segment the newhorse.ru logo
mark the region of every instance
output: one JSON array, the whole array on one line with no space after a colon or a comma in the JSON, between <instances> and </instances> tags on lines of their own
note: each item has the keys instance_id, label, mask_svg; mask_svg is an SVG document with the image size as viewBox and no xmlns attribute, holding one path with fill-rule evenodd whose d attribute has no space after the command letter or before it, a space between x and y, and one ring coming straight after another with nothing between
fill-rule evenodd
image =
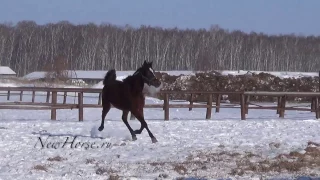
<instances>
[{"instance_id":1,"label":"newhorse.ru logo","mask_svg":"<svg viewBox=\"0 0 320 180\"><path fill-rule=\"evenodd\" d=\"M61 135L60 137L55 139L53 136L49 135L46 138L42 137L41 136L37 138L37 141L34 147L35 148L39 147L42 149L59 149L63 148L78 149L86 149L84 150L93 149L100 149L105 148L103 149L110 148L111 148L112 144L109 142L104 142L103 140L99 141L85 141L79 140L78 136L66 136L65 138L61 138Z\"/></svg>"}]
</instances>

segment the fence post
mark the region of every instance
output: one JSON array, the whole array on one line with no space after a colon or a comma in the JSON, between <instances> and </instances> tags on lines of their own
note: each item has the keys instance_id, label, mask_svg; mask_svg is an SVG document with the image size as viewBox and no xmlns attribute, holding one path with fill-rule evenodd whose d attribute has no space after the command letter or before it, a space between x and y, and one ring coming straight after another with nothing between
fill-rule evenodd
<instances>
[{"instance_id":1,"label":"fence post","mask_svg":"<svg viewBox=\"0 0 320 180\"><path fill-rule=\"evenodd\" d=\"M35 91L32 91L32 101L34 104L35 98Z\"/></svg>"},{"instance_id":2,"label":"fence post","mask_svg":"<svg viewBox=\"0 0 320 180\"><path fill-rule=\"evenodd\" d=\"M211 119L212 111L212 107L213 95L211 94L210 93L207 103L208 108L207 106L206 117L206 119Z\"/></svg>"},{"instance_id":3,"label":"fence post","mask_svg":"<svg viewBox=\"0 0 320 180\"><path fill-rule=\"evenodd\" d=\"M319 119L320 117L319 101L319 99L317 96L314 100L314 111L316 114L316 119Z\"/></svg>"},{"instance_id":4,"label":"fence post","mask_svg":"<svg viewBox=\"0 0 320 180\"><path fill-rule=\"evenodd\" d=\"M50 91L47 91L46 103L50 102L49 101L50 95Z\"/></svg>"},{"instance_id":5,"label":"fence post","mask_svg":"<svg viewBox=\"0 0 320 180\"><path fill-rule=\"evenodd\" d=\"M8 90L7 100L10 100L10 90Z\"/></svg>"},{"instance_id":6,"label":"fence post","mask_svg":"<svg viewBox=\"0 0 320 180\"><path fill-rule=\"evenodd\" d=\"M315 104L317 104L315 108L317 111L316 110L317 114L317 119L320 118L320 108L319 101L319 97L316 97L316 101ZM319 72L319 76L318 74L319 80L319 93L320 91L320 70Z\"/></svg>"},{"instance_id":7,"label":"fence post","mask_svg":"<svg viewBox=\"0 0 320 180\"><path fill-rule=\"evenodd\" d=\"M164 119L166 120L169 120L169 97L168 93L165 93L164 104L164 117L165 115Z\"/></svg>"},{"instance_id":8,"label":"fence post","mask_svg":"<svg viewBox=\"0 0 320 180\"><path fill-rule=\"evenodd\" d=\"M103 104L102 103L102 93L99 93L98 104L99 105Z\"/></svg>"},{"instance_id":9,"label":"fence post","mask_svg":"<svg viewBox=\"0 0 320 180\"><path fill-rule=\"evenodd\" d=\"M319 97L316 97L315 100L315 104L314 102L315 106L315 109L316 119L319 119L320 118L320 114L319 101Z\"/></svg>"},{"instance_id":10,"label":"fence post","mask_svg":"<svg viewBox=\"0 0 320 180\"><path fill-rule=\"evenodd\" d=\"M245 96L242 92L240 95L240 106L241 116L241 120L245 120L246 119L246 115L245 100Z\"/></svg>"},{"instance_id":11,"label":"fence post","mask_svg":"<svg viewBox=\"0 0 320 180\"><path fill-rule=\"evenodd\" d=\"M216 99L217 97L216 104L216 113L220 112L221 96L221 94L217 94Z\"/></svg>"},{"instance_id":12,"label":"fence post","mask_svg":"<svg viewBox=\"0 0 320 180\"><path fill-rule=\"evenodd\" d=\"M51 120L56 120L56 110L54 106L56 105L57 101L57 92L56 91L52 91L52 100L51 115ZM50 94L49 90L48 93Z\"/></svg>"},{"instance_id":13,"label":"fence post","mask_svg":"<svg viewBox=\"0 0 320 180\"><path fill-rule=\"evenodd\" d=\"M277 98L277 114L281 113L280 112L281 104L281 98L283 97L279 96Z\"/></svg>"},{"instance_id":14,"label":"fence post","mask_svg":"<svg viewBox=\"0 0 320 180\"><path fill-rule=\"evenodd\" d=\"M313 110L317 109L315 107L315 100L312 96L311 99L311 112L313 112Z\"/></svg>"},{"instance_id":15,"label":"fence post","mask_svg":"<svg viewBox=\"0 0 320 180\"><path fill-rule=\"evenodd\" d=\"M279 113L279 117L284 118L285 109L286 105L286 96L282 96L280 104L280 107L281 109Z\"/></svg>"},{"instance_id":16,"label":"fence post","mask_svg":"<svg viewBox=\"0 0 320 180\"><path fill-rule=\"evenodd\" d=\"M64 92L63 103L64 104L66 104L67 92Z\"/></svg>"},{"instance_id":17,"label":"fence post","mask_svg":"<svg viewBox=\"0 0 320 180\"><path fill-rule=\"evenodd\" d=\"M20 101L22 101L23 91L21 91L20 94Z\"/></svg>"},{"instance_id":18,"label":"fence post","mask_svg":"<svg viewBox=\"0 0 320 180\"><path fill-rule=\"evenodd\" d=\"M317 97L318 101L318 118L316 119L319 119L320 117L320 97Z\"/></svg>"},{"instance_id":19,"label":"fence post","mask_svg":"<svg viewBox=\"0 0 320 180\"><path fill-rule=\"evenodd\" d=\"M79 92L78 95L78 105L79 117L79 121L83 121L83 92Z\"/></svg>"},{"instance_id":20,"label":"fence post","mask_svg":"<svg viewBox=\"0 0 320 180\"><path fill-rule=\"evenodd\" d=\"M189 111L193 110L192 109L193 101L193 94L191 92L190 97L190 104Z\"/></svg>"},{"instance_id":21,"label":"fence post","mask_svg":"<svg viewBox=\"0 0 320 180\"><path fill-rule=\"evenodd\" d=\"M245 108L245 114L248 114L248 110L249 106L250 97L248 94L245 99L245 106L246 110Z\"/></svg>"}]
</instances>

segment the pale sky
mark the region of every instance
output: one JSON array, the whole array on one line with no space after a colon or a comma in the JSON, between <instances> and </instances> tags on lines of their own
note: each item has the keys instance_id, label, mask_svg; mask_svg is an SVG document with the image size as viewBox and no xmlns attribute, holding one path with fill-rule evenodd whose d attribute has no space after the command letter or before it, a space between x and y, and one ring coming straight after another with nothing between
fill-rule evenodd
<instances>
[{"instance_id":1,"label":"pale sky","mask_svg":"<svg viewBox=\"0 0 320 180\"><path fill-rule=\"evenodd\" d=\"M128 24L135 27L142 25L159 26L157 27L170 28L177 27L182 29L187 28L197 29L202 28L208 28L212 25L218 25L224 29L235 30L240 30L246 32L254 31L269 34L288 34L293 33L301 35L320 35L320 0L0 0L0 23L9 22L15 23L24 20L32 20L39 24L54 23L60 21L68 21L75 24L82 24L92 22L96 24L109 23L116 25L123 25Z\"/></svg>"}]
</instances>

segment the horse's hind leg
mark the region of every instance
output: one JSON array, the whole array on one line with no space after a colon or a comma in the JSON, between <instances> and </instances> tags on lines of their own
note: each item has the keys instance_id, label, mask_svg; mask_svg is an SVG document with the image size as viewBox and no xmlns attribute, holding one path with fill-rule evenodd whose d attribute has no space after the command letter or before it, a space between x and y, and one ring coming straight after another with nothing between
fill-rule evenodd
<instances>
[{"instance_id":1,"label":"horse's hind leg","mask_svg":"<svg viewBox=\"0 0 320 180\"><path fill-rule=\"evenodd\" d=\"M102 118L100 128L99 126L98 130L101 131L104 129L104 122L105 118L111 107L111 106L110 102L105 102L107 103L103 103Z\"/></svg>"},{"instance_id":2,"label":"horse's hind leg","mask_svg":"<svg viewBox=\"0 0 320 180\"><path fill-rule=\"evenodd\" d=\"M123 121L129 130L132 136L132 140L134 141L138 139L137 138L133 130L130 126L127 120L127 118L129 111L123 111L122 118Z\"/></svg>"},{"instance_id":3,"label":"horse's hind leg","mask_svg":"<svg viewBox=\"0 0 320 180\"><path fill-rule=\"evenodd\" d=\"M146 128L150 137L152 141L152 143L154 143L158 142L157 140L149 129L147 124L145 120L143 114L143 110L141 114L141 111L134 111L132 112L135 117L139 120L141 124L141 128L140 129L135 131L136 132L139 134L140 133L141 133L144 128Z\"/></svg>"},{"instance_id":4,"label":"horse's hind leg","mask_svg":"<svg viewBox=\"0 0 320 180\"><path fill-rule=\"evenodd\" d=\"M141 125L140 129L134 131L135 134L141 134L143 130L145 127L142 123L142 122L139 118L138 120L140 121ZM135 113L142 114L143 114L143 109L139 109L141 110L137 110L139 111ZM133 116L135 115L131 112L131 113Z\"/></svg>"}]
</instances>

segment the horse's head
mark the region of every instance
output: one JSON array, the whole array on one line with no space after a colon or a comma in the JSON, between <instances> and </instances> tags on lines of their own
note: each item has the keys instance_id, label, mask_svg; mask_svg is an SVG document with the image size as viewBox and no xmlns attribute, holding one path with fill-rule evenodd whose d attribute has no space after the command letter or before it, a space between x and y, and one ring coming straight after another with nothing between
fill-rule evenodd
<instances>
[{"instance_id":1,"label":"horse's head","mask_svg":"<svg viewBox=\"0 0 320 180\"><path fill-rule=\"evenodd\" d=\"M142 66L139 71L140 71L141 74L143 78L144 82L145 83L149 85L149 86L153 86L157 88L161 85L161 83L159 79L157 79L156 75L155 77L154 69L152 67L152 62L146 62L145 60Z\"/></svg>"}]
</instances>

